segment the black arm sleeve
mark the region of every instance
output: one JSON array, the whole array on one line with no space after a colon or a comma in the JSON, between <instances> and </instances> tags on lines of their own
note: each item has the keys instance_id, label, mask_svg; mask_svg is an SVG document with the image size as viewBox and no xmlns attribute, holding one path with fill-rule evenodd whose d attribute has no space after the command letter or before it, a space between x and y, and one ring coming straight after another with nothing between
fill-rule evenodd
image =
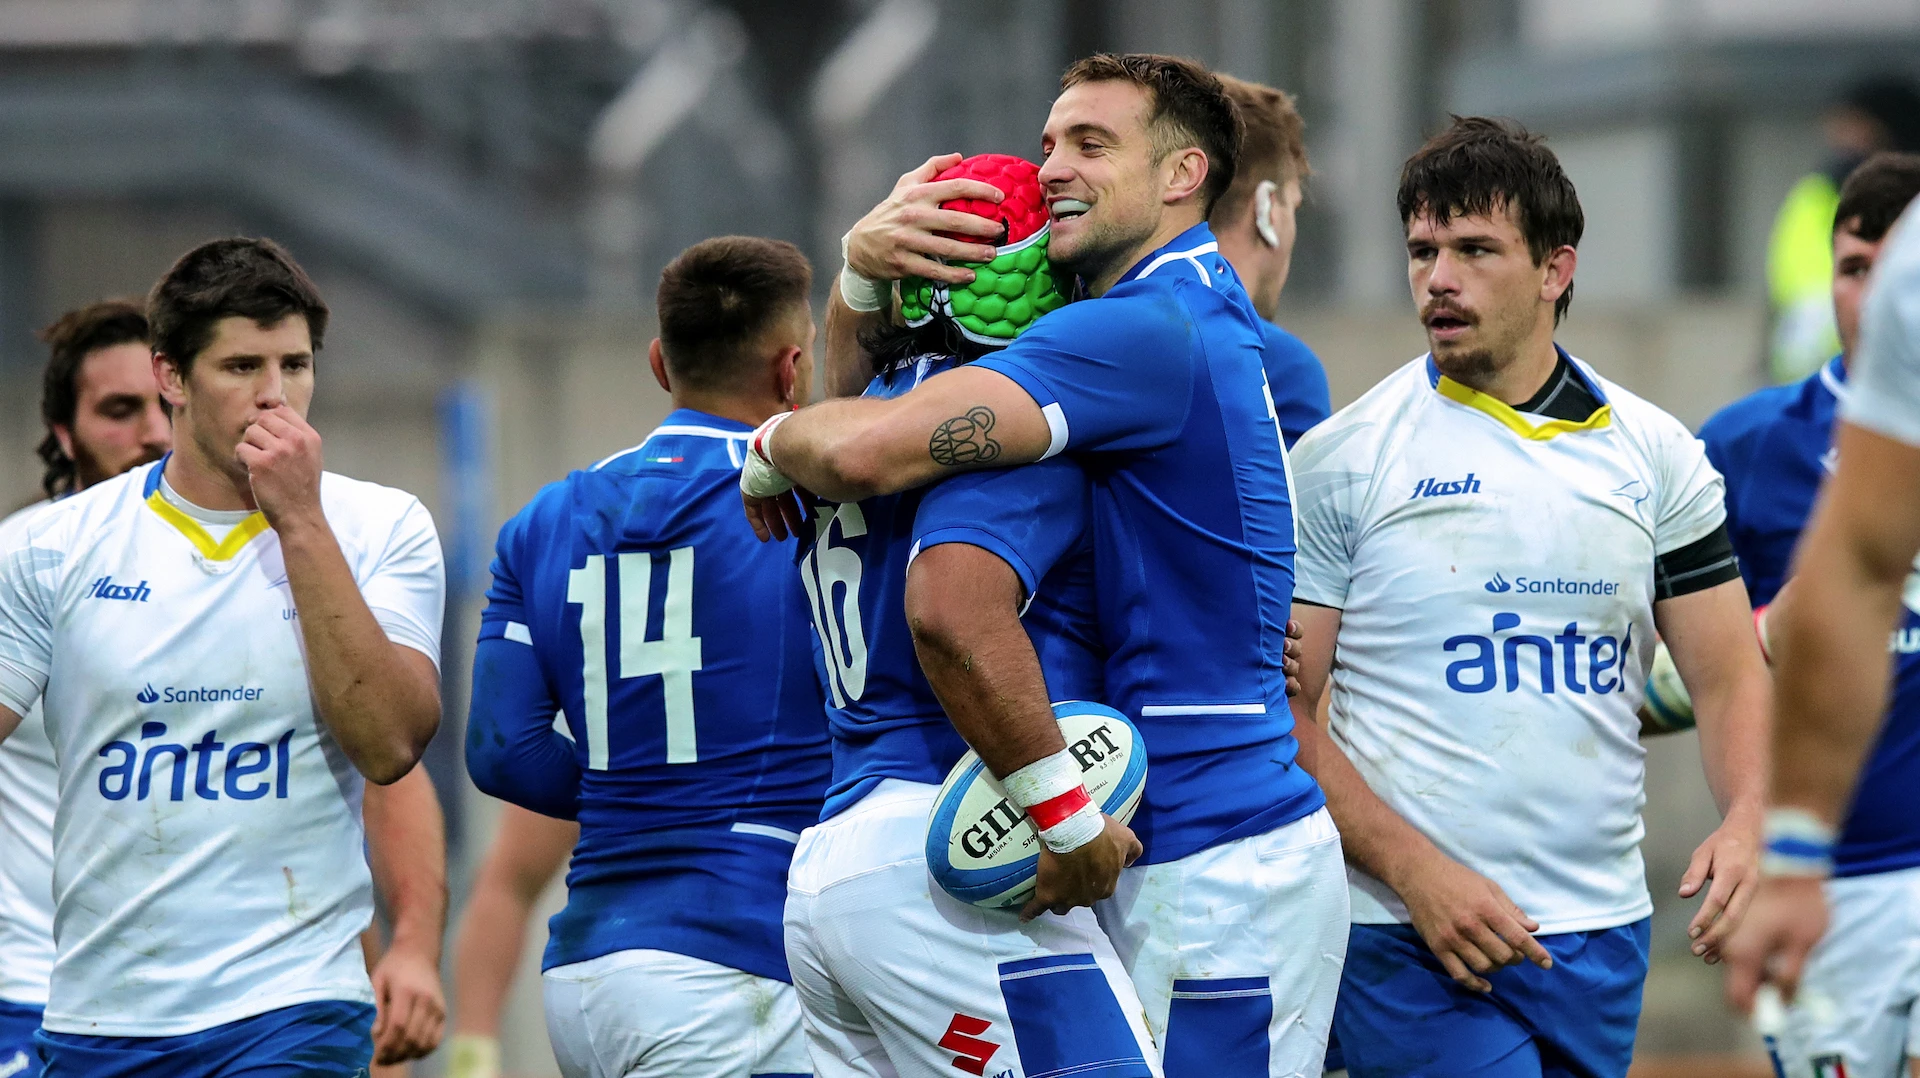
<instances>
[{"instance_id":1,"label":"black arm sleeve","mask_svg":"<svg viewBox=\"0 0 1920 1078\"><path fill-rule=\"evenodd\" d=\"M1655 558L1655 601L1673 598L1703 590L1740 577L1739 562L1732 546L1725 522L1701 539Z\"/></svg>"}]
</instances>

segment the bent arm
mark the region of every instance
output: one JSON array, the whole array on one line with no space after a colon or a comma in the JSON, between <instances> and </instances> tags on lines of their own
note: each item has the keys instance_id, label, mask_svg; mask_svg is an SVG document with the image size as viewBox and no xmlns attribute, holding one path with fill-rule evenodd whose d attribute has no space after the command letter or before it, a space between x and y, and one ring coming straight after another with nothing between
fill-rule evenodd
<instances>
[{"instance_id":1,"label":"bent arm","mask_svg":"<svg viewBox=\"0 0 1920 1078\"><path fill-rule=\"evenodd\" d=\"M874 374L871 358L860 344L861 337L883 325L887 317L887 311L862 312L853 310L842 298L838 281L831 288L827 311L825 341L826 362L823 367L825 399L861 396Z\"/></svg>"},{"instance_id":2,"label":"bent arm","mask_svg":"<svg viewBox=\"0 0 1920 1078\"><path fill-rule=\"evenodd\" d=\"M1890 678L1888 636L1899 620L1902 590L1920 545L1920 449L1843 421L1836 436L1841 465L1828 483L1794 562L1792 596L1772 606L1768 620L1770 647L1776 659L1776 719L1773 731L1773 801L1805 809L1838 826L1857 776L1882 722Z\"/></svg>"},{"instance_id":3,"label":"bent arm","mask_svg":"<svg viewBox=\"0 0 1920 1078\"><path fill-rule=\"evenodd\" d=\"M487 794L547 816L569 820L577 818L581 770L572 744L552 727L558 708L549 691L531 646L500 636L482 637L476 648L466 750L467 768L476 786Z\"/></svg>"},{"instance_id":4,"label":"bent arm","mask_svg":"<svg viewBox=\"0 0 1920 1078\"><path fill-rule=\"evenodd\" d=\"M0 705L0 742L4 742L17 728L22 720L22 716L4 705Z\"/></svg>"},{"instance_id":5,"label":"bent arm","mask_svg":"<svg viewBox=\"0 0 1920 1078\"><path fill-rule=\"evenodd\" d=\"M1347 860L1402 894L1400 883L1409 869L1442 854L1435 845L1376 795L1317 718L1323 712L1342 610L1297 601L1291 617L1301 625L1301 693L1290 702L1295 716L1294 732L1300 746L1297 761L1320 784L1340 835Z\"/></svg>"},{"instance_id":6,"label":"bent arm","mask_svg":"<svg viewBox=\"0 0 1920 1078\"><path fill-rule=\"evenodd\" d=\"M948 542L925 550L910 564L906 589L906 611L922 669L956 729L993 773L1002 778L1038 760L1064 750L1065 743L1051 709L1046 685L1033 644L1018 617L1025 591L1015 571L1000 557L980 547Z\"/></svg>"},{"instance_id":7,"label":"bent arm","mask_svg":"<svg viewBox=\"0 0 1920 1078\"><path fill-rule=\"evenodd\" d=\"M794 483L832 502L851 502L921 486L960 471L1032 462L1046 454L1053 438L1046 418L1030 394L1011 378L989 370L963 367L935 376L917 388L893 400L860 399L827 401L798 411L772 431L763 447L775 468Z\"/></svg>"},{"instance_id":8,"label":"bent arm","mask_svg":"<svg viewBox=\"0 0 1920 1078\"><path fill-rule=\"evenodd\" d=\"M1737 578L1703 590L1658 601L1653 608L1657 626L1692 701L1708 784L1724 817L1749 814L1756 823L1765 798L1768 712L1771 693L1768 671L1753 630L1751 611L1743 583Z\"/></svg>"},{"instance_id":9,"label":"bent arm","mask_svg":"<svg viewBox=\"0 0 1920 1078\"><path fill-rule=\"evenodd\" d=\"M316 712L358 770L373 784L395 783L413 768L437 729L440 717L439 675L433 659L411 647L390 640L369 608L330 528L323 518L308 526L276 525L303 637Z\"/></svg>"},{"instance_id":10,"label":"bent arm","mask_svg":"<svg viewBox=\"0 0 1920 1078\"><path fill-rule=\"evenodd\" d=\"M417 766L391 785L371 787L366 792L364 810L370 869L393 932L388 950L407 950L419 955L432 969L439 966L446 921L448 899L444 818L435 787L424 766Z\"/></svg>"}]
</instances>

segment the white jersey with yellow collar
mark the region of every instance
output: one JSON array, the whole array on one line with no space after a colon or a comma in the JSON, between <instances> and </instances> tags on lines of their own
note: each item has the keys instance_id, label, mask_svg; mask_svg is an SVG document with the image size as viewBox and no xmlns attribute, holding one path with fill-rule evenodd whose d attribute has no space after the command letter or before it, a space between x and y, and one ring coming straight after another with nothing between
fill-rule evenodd
<instances>
[{"instance_id":1,"label":"white jersey with yellow collar","mask_svg":"<svg viewBox=\"0 0 1920 1078\"><path fill-rule=\"evenodd\" d=\"M1446 378L1423 356L1302 437L1293 458L1298 494L1297 599L1343 610L1330 689L1331 733L1378 795L1450 856L1495 881L1546 933L1615 928L1651 914L1641 853L1644 768L1636 715L1653 646L1656 557L1710 537L1724 520L1723 488L1700 443L1677 420L1572 360L1603 406L1583 421L1542 421ZM1406 923L1406 908L1384 883L1350 868L1355 923Z\"/></svg>"},{"instance_id":2,"label":"white jersey with yellow collar","mask_svg":"<svg viewBox=\"0 0 1920 1078\"><path fill-rule=\"evenodd\" d=\"M358 940L373 910L360 810L362 779L314 712L300 630L278 538L258 513L237 522L216 541L217 514L193 514L160 491L162 461L98 485L37 513L0 553L0 704L22 714L39 701L61 767L54 837L55 962L44 1027L55 1032L140 1037L180 1035L306 1001L372 999ZM388 638L438 659L444 584L439 542L426 510L407 493L327 473L320 482L322 507L362 593Z\"/></svg>"},{"instance_id":3,"label":"white jersey with yellow collar","mask_svg":"<svg viewBox=\"0 0 1920 1078\"><path fill-rule=\"evenodd\" d=\"M23 715L20 725L0 745L0 1001L44 1007L53 961L52 841L58 772L52 746L47 737L38 704ZM0 552L9 548L11 536L23 533L28 520L52 503L40 501L0 521Z\"/></svg>"}]
</instances>

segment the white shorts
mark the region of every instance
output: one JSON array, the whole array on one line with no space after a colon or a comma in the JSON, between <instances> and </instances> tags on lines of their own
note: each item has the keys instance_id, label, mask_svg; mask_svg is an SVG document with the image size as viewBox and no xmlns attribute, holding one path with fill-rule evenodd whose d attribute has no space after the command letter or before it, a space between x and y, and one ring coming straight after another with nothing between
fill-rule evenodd
<instances>
[{"instance_id":1,"label":"white shorts","mask_svg":"<svg viewBox=\"0 0 1920 1078\"><path fill-rule=\"evenodd\" d=\"M974 907L949 897L930 878L923 849L936 786L889 779L851 808L801 835L793 861L785 917L786 949L801 1004L814 1071L821 1078L963 1078L967 1074L991 1078L1159 1078L1138 998L1090 910L1079 909L1064 917L1046 914L1022 925L1015 912Z\"/></svg>"},{"instance_id":2,"label":"white shorts","mask_svg":"<svg viewBox=\"0 0 1920 1078\"><path fill-rule=\"evenodd\" d=\"M802 1076L810 1073L793 986L695 958L658 950L629 950L547 970L542 978L548 1033L562 1073L568 1078L746 1078L750 1076Z\"/></svg>"},{"instance_id":3,"label":"white shorts","mask_svg":"<svg viewBox=\"0 0 1920 1078\"><path fill-rule=\"evenodd\" d=\"M1328 812L1323 809L1274 831L1213 847L1176 861L1130 868L1123 874L1116 894L1097 908L1099 920L1121 956L1145 1008L1149 1027L1162 1049L1166 1078L1272 1078L1322 1075L1328 1034L1346 952L1350 900L1339 836Z\"/></svg>"},{"instance_id":4,"label":"white shorts","mask_svg":"<svg viewBox=\"0 0 1920 1078\"><path fill-rule=\"evenodd\" d=\"M1832 879L1824 885L1830 913L1828 930L1811 953L1800 988L1775 1047L1778 1061L1788 1078L1829 1078L1843 1073L1854 1078L1906 1075L1903 1057L1920 1055L1920 930L1920 867L1884 873Z\"/></svg>"}]
</instances>

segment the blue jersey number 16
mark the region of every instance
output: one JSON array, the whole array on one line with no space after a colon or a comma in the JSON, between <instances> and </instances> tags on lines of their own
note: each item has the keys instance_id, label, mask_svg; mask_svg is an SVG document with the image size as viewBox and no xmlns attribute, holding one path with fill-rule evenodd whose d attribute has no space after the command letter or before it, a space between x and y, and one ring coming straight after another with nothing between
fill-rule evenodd
<instances>
[{"instance_id":1,"label":"blue jersey number 16","mask_svg":"<svg viewBox=\"0 0 1920 1078\"><path fill-rule=\"evenodd\" d=\"M652 553L641 552L588 556L585 566L569 571L567 601L581 606L580 628L583 651L584 721L589 770L609 769L608 728L609 685L606 576L608 563L617 559L618 607L616 614L620 631L619 677L625 679L659 674L663 683L667 764L698 761L691 673L702 668L702 639L692 634L694 548L686 547L670 551L661 638L646 640L653 560Z\"/></svg>"}]
</instances>

